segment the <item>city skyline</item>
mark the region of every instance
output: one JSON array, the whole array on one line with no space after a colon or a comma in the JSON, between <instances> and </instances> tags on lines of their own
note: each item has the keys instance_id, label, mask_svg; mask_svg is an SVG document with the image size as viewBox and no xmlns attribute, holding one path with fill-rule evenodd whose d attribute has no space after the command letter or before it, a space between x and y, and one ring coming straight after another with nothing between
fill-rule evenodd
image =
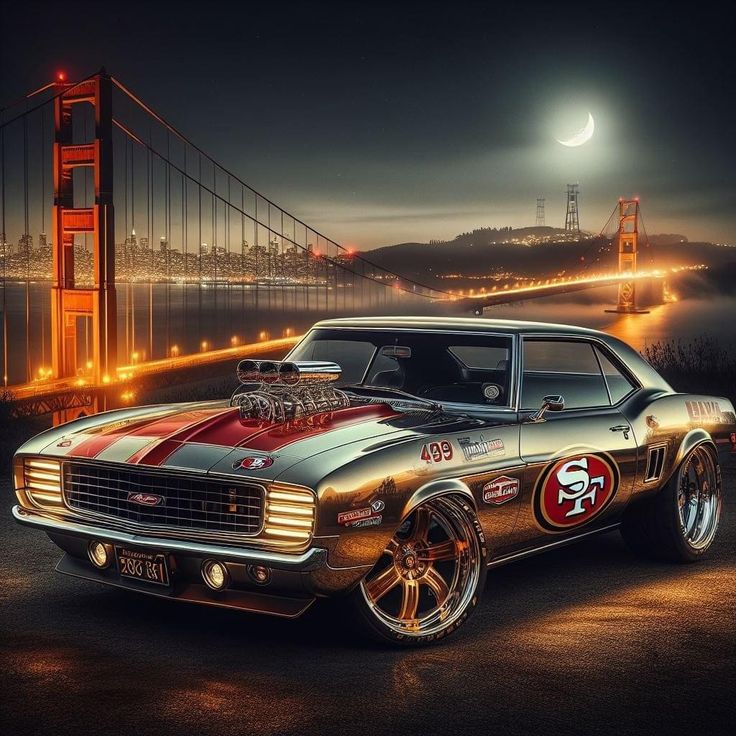
<instances>
[{"instance_id":1,"label":"city skyline","mask_svg":"<svg viewBox=\"0 0 736 736\"><path fill-rule=\"evenodd\" d=\"M475 4L452 7L406 4L390 10L381 3L344 8L328 3L313 7L287 4L287 12L250 7L225 24L187 4L176 14L165 3L146 8L147 24L138 23L134 4L117 21L114 35L86 3L74 3L64 16L32 11L37 6L3 7L4 24L15 29L0 52L5 73L0 84L2 104L49 80L60 67L75 79L105 65L248 182L333 239L352 247L371 248L396 242L445 239L473 227L532 224L536 197L546 197L548 225L564 224L564 183L581 183L581 228L596 231L619 196L640 195L646 203L651 231L683 233L690 238L732 243L736 226L736 184L728 162L733 159L733 69L726 57L728 19L733 11L704 6L687 16L663 12L661 6L620 5L616 11L629 24L603 23L593 10L578 9L570 19L552 6L494 10ZM581 147L567 148L554 140L576 129L590 112L595 116L595 135ZM31 28L46 39L32 68L24 63L19 44ZM131 38L149 53L129 55ZM207 43L208 53L202 55L197 39ZM82 28L73 18L90 16ZM701 74L706 66L719 74Z\"/></svg>"}]
</instances>

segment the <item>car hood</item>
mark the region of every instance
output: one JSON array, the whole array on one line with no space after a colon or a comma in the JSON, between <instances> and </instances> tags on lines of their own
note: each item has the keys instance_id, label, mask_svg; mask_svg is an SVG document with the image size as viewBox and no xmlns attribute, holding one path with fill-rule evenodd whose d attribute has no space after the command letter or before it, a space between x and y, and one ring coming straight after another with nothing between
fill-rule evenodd
<instances>
[{"instance_id":1,"label":"car hood","mask_svg":"<svg viewBox=\"0 0 736 736\"><path fill-rule=\"evenodd\" d=\"M241 418L238 409L221 402L198 404L158 406L116 411L85 418L45 432L21 447L20 452L39 453L71 460L92 461L172 468L273 480L297 463L319 455L325 458L325 474L335 468L338 456L343 462L402 442L443 433L509 422L501 420L489 422L462 416L438 416L425 411L400 412L388 404L371 404L322 413L281 424Z\"/></svg>"}]
</instances>

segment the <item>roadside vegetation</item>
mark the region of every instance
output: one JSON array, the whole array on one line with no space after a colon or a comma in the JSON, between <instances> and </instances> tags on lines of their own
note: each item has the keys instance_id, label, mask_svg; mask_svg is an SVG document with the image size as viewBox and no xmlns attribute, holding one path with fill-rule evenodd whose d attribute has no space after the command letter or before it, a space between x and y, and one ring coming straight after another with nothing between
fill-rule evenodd
<instances>
[{"instance_id":1,"label":"roadside vegetation","mask_svg":"<svg viewBox=\"0 0 736 736\"><path fill-rule=\"evenodd\" d=\"M661 341L646 347L641 354L677 391L697 393L726 397L736 403L736 354L727 350L714 337L701 337L691 341L675 340Z\"/></svg>"}]
</instances>

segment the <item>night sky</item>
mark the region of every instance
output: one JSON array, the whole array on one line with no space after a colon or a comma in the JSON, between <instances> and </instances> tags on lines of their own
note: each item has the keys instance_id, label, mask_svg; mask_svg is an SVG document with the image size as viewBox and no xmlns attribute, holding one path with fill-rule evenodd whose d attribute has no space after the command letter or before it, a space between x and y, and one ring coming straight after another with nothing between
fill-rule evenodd
<instances>
[{"instance_id":1,"label":"night sky","mask_svg":"<svg viewBox=\"0 0 736 736\"><path fill-rule=\"evenodd\" d=\"M502 9L491 4L265 3L233 11L228 3L120 4L40 3L1 1L0 105L51 79L59 68L78 79L103 66L251 185L335 239L361 247L444 238L478 227L534 224L536 196L547 198L547 225L563 225L565 184L580 181L582 228L599 231L619 196L640 195L649 232L680 232L691 238L736 243L736 75L732 48L736 14L703 3L691 4L689 16L680 13L676 4L627 5L619 2L585 10L577 3L506 3ZM589 110L597 120L593 139L579 148L565 148L555 141L583 127Z\"/></svg>"}]
</instances>

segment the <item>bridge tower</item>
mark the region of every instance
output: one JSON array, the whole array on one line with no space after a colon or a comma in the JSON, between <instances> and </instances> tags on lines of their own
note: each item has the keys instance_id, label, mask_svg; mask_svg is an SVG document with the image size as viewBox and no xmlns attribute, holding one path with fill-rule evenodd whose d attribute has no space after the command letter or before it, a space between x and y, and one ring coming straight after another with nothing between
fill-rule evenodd
<instances>
[{"instance_id":1,"label":"bridge tower","mask_svg":"<svg viewBox=\"0 0 736 736\"><path fill-rule=\"evenodd\" d=\"M567 204L565 224L565 230L569 232L580 233L578 201L579 195L579 184L567 184Z\"/></svg>"},{"instance_id":2,"label":"bridge tower","mask_svg":"<svg viewBox=\"0 0 736 736\"><path fill-rule=\"evenodd\" d=\"M535 224L537 227L541 226L545 226L545 197L538 197L536 201L536 220Z\"/></svg>"},{"instance_id":3,"label":"bridge tower","mask_svg":"<svg viewBox=\"0 0 736 736\"><path fill-rule=\"evenodd\" d=\"M636 274L638 255L638 228L640 213L639 199L619 199L619 223L617 236L618 244L618 265L620 274ZM648 310L639 310L636 305L636 280L632 280L619 283L617 308L613 310L605 310L619 313L647 313Z\"/></svg>"},{"instance_id":4,"label":"bridge tower","mask_svg":"<svg viewBox=\"0 0 736 736\"><path fill-rule=\"evenodd\" d=\"M55 378L67 378L77 375L77 348L78 326L90 319L91 356L93 380L98 385L109 380L115 369L117 352L113 191L112 110L112 79L103 71L83 83L68 86L67 90L55 99L55 136L53 150L53 280L51 298L52 365ZM93 237L93 282L91 286L78 287L75 276L75 234L91 233ZM73 136L73 110L84 104L91 105L94 113L94 138L78 144L79 135ZM85 202L85 207L75 206L74 173L75 168L93 169L94 203Z\"/></svg>"}]
</instances>

